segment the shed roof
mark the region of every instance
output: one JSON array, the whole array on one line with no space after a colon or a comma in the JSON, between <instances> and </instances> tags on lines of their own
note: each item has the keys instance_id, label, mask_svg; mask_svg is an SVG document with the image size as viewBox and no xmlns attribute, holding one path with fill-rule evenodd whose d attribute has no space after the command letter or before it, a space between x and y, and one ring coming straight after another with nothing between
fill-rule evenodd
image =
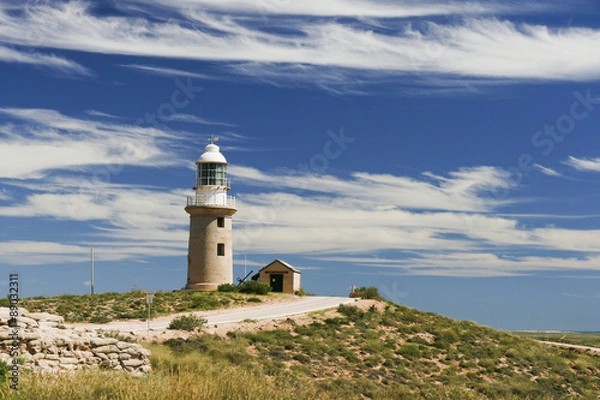
<instances>
[{"instance_id":1,"label":"shed roof","mask_svg":"<svg viewBox=\"0 0 600 400\"><path fill-rule=\"evenodd\" d=\"M296 268L292 266L286 262L279 259L276 259L264 267L259 271L259 273L265 269L269 267L275 263L278 262L282 264L285 267L296 273L301 274L301 271Z\"/></svg>"}]
</instances>

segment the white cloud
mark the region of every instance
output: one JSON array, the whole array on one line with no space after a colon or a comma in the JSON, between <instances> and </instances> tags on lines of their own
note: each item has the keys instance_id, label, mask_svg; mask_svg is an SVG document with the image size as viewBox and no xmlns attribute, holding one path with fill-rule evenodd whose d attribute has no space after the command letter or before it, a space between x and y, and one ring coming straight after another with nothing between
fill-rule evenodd
<instances>
[{"instance_id":1,"label":"white cloud","mask_svg":"<svg viewBox=\"0 0 600 400\"><path fill-rule=\"evenodd\" d=\"M1 188L0 191L0 200L4 201L5 200L9 200L11 199L11 195L7 188Z\"/></svg>"},{"instance_id":2,"label":"white cloud","mask_svg":"<svg viewBox=\"0 0 600 400\"><path fill-rule=\"evenodd\" d=\"M509 8L496 3L466 2L449 1L443 2L438 1L400 2L392 2L372 0L306 0L302 1L282 0L231 0L227 1L211 0L178 0L169 2L169 6L183 11L191 9L206 9L235 14L294 15L328 17L398 18L454 14L485 14L503 11L509 11ZM153 1L164 7L164 2Z\"/></svg>"},{"instance_id":3,"label":"white cloud","mask_svg":"<svg viewBox=\"0 0 600 400\"><path fill-rule=\"evenodd\" d=\"M92 116L103 117L113 119L123 119L123 117L121 117L106 113L95 110L87 110L84 112L88 115Z\"/></svg>"},{"instance_id":4,"label":"white cloud","mask_svg":"<svg viewBox=\"0 0 600 400\"><path fill-rule=\"evenodd\" d=\"M82 245L75 245L44 241L0 241L0 263L11 265L45 265L71 263L84 263L90 261L90 247ZM94 256L96 261L120 261L124 260L139 261L152 257L179 256L185 255L185 249L178 249L163 247L155 247L125 242L125 246L118 246L111 244L105 246L92 243L94 250Z\"/></svg>"},{"instance_id":5,"label":"white cloud","mask_svg":"<svg viewBox=\"0 0 600 400\"><path fill-rule=\"evenodd\" d=\"M18 265L33 265L37 264L42 265L58 263L65 263L82 262L89 258L89 249L76 245L69 245L52 242L40 241L2 241L0 244L0 260L3 264Z\"/></svg>"},{"instance_id":6,"label":"white cloud","mask_svg":"<svg viewBox=\"0 0 600 400\"><path fill-rule=\"evenodd\" d=\"M108 261L129 260L146 260L153 257L184 256L186 252L188 233L187 229L188 217L184 210L186 192L175 190L89 181L81 178L48 178L43 181L17 182L18 188L30 190L26 200L0 207L0 216L6 220L11 217L32 218L55 220L56 229L60 229L62 220L94 223L82 225L75 244L66 245L48 242L18 242L14 247L10 245L16 242L0 242L0 263L30 265L37 264L79 262L89 256L89 248L94 247L98 260ZM12 250L5 252L3 246Z\"/></svg>"},{"instance_id":7,"label":"white cloud","mask_svg":"<svg viewBox=\"0 0 600 400\"><path fill-rule=\"evenodd\" d=\"M489 193L496 189L511 188L509 173L501 169L487 166L461 169L450 173L448 177L436 176L429 173L424 174L430 181L386 174L353 173L350 181L331 176L291 174L281 176L265 173L253 168L237 166L231 166L230 173L240 181L250 185L282 189L316 192L322 195L341 196L352 204L371 204L375 201L379 207L394 207L416 209L467 211L485 211L507 202L494 199ZM478 196L485 193L490 196Z\"/></svg>"},{"instance_id":8,"label":"white cloud","mask_svg":"<svg viewBox=\"0 0 600 400\"><path fill-rule=\"evenodd\" d=\"M348 24L332 18L316 22L303 18L291 18L282 23L288 33L261 30L260 22L264 15L256 14L239 16L223 14L218 8L228 7L219 2L206 1L197 6L209 5L208 10L191 7L180 9L181 21L153 22L145 19L142 11L134 16L102 16L94 14L81 2L54 3L33 7L24 14L9 13L5 7L0 12L0 42L23 46L36 46L99 53L238 62L278 65L306 65L340 68L345 76L351 75L353 70L369 71L396 77L406 75L457 76L463 78L537 80L587 80L600 78L600 53L588 50L600 47L600 31L596 29L572 27L559 28L487 18L466 17L462 22L430 22L413 25L382 20L377 21L385 29L375 29L362 19ZM289 2L289 12L339 15L344 9L360 18L379 16L436 14L448 12L464 11L464 3L429 3L425 5L337 1L331 0L325 4L295 5L301 2ZM247 1L236 2L248 10L258 7ZM261 3L268 10L276 3Z\"/></svg>"},{"instance_id":9,"label":"white cloud","mask_svg":"<svg viewBox=\"0 0 600 400\"><path fill-rule=\"evenodd\" d=\"M0 215L17 217L40 216L79 221L102 221L115 229L131 229L138 230L136 237L140 240L150 238L153 230L169 230L182 228L187 222L186 214L183 210L187 192L180 190L170 190L127 184L116 184L103 181L80 178L48 177L43 182L37 181L16 185L30 191L25 201L12 204L0 208ZM142 237L138 235L144 230L149 232Z\"/></svg>"},{"instance_id":10,"label":"white cloud","mask_svg":"<svg viewBox=\"0 0 600 400\"><path fill-rule=\"evenodd\" d=\"M600 172L600 157L594 158L588 159L590 158L578 158L571 156L563 163L577 170L584 172Z\"/></svg>"},{"instance_id":11,"label":"white cloud","mask_svg":"<svg viewBox=\"0 0 600 400\"><path fill-rule=\"evenodd\" d=\"M454 209L456 205L447 200L447 210L420 211L428 205L410 211L396 204L390 204L380 197L385 190L366 186L362 181L355 182L347 181L346 184L355 188L344 193L333 188L329 194L314 194L312 185L307 186L302 196L279 191L252 195L241 195L238 201L240 210L236 218L236 248L242 251L258 252L311 253L368 253L393 250L420 251L472 252L484 249L503 250L517 249L529 251L564 251L579 252L583 254L600 252L600 230L583 230L549 227L528 229L522 226L517 219L502 218L490 213L484 214L477 211L463 212ZM331 188L331 177L324 177L320 183L314 178L315 188ZM477 204L478 195L474 192L465 204ZM419 185L415 185L411 192L415 197L421 198ZM284 181L283 176L272 180ZM396 202L403 205L401 196ZM429 188L425 187L425 193L430 193ZM363 190L364 195L356 195Z\"/></svg>"},{"instance_id":12,"label":"white cloud","mask_svg":"<svg viewBox=\"0 0 600 400\"><path fill-rule=\"evenodd\" d=\"M388 269L399 274L448 276L463 277L500 277L524 275L535 273L540 271L563 270L577 270L600 271L600 256L579 258L543 257L536 256L514 257L508 257L491 253L443 253L423 254L416 257L412 256L401 258L353 257L314 257L322 261L354 264L362 266L383 269Z\"/></svg>"},{"instance_id":13,"label":"white cloud","mask_svg":"<svg viewBox=\"0 0 600 400\"><path fill-rule=\"evenodd\" d=\"M165 119L167 121L172 121L190 123L208 125L234 127L236 125L228 123L217 121L213 121L209 120L196 116L188 114L178 113L180 114L174 114L170 117Z\"/></svg>"},{"instance_id":14,"label":"white cloud","mask_svg":"<svg viewBox=\"0 0 600 400\"><path fill-rule=\"evenodd\" d=\"M145 128L121 124L115 124L72 118L52 110L40 109L26 109L0 108L0 113L22 122L21 125L8 125L0 126L0 178L13 178L18 179L39 178L56 169L71 169L94 165L110 165L115 166L108 172L120 169L125 165L152 166L160 166L171 165L177 161L173 154L162 145L171 135L154 128Z\"/></svg>"},{"instance_id":15,"label":"white cloud","mask_svg":"<svg viewBox=\"0 0 600 400\"><path fill-rule=\"evenodd\" d=\"M600 230L584 230L549 227L528 228L519 222L518 217L506 218L494 213L505 204L481 198L490 182L505 185L503 171L487 167L466 168L440 176L430 173L422 174L419 179L398 176L355 173L348 180L333 176L266 174L252 168L234 167L237 178L256 190L238 192L238 212L235 216L234 248L238 254L296 254L383 268L400 273L463 276L507 276L544 270L575 269L597 270L600 264ZM47 218L93 223L85 228L75 244L43 243L36 252L30 252L36 242L21 242L0 258L7 263L38 264L44 259L54 262L79 262L88 255L83 250L94 247L104 260L125 260L140 261L161 256L185 256L188 236L188 216L183 210L187 191L90 181L79 178L51 177L41 181L13 181L17 188L29 191L24 200L0 207L0 216ZM578 254L569 258L554 255L560 251ZM385 258L375 258L370 255L381 253L386 254ZM402 257L392 256L402 252Z\"/></svg>"},{"instance_id":16,"label":"white cloud","mask_svg":"<svg viewBox=\"0 0 600 400\"><path fill-rule=\"evenodd\" d=\"M91 75L91 72L86 68L77 63L54 55L40 54L39 52L27 51L19 51L0 45L0 61L12 63L30 64L38 66L44 67L65 73L83 75Z\"/></svg>"},{"instance_id":17,"label":"white cloud","mask_svg":"<svg viewBox=\"0 0 600 400\"><path fill-rule=\"evenodd\" d=\"M556 177L562 177L563 175L552 169L547 167L545 167L540 164L535 164L534 167L539 170L542 174L549 176Z\"/></svg>"},{"instance_id":18,"label":"white cloud","mask_svg":"<svg viewBox=\"0 0 600 400\"><path fill-rule=\"evenodd\" d=\"M145 65L133 64L127 64L119 66L123 67L130 68L157 75L173 77L185 77L210 80L215 79L215 78L205 74L196 73L177 69L161 67Z\"/></svg>"}]
</instances>

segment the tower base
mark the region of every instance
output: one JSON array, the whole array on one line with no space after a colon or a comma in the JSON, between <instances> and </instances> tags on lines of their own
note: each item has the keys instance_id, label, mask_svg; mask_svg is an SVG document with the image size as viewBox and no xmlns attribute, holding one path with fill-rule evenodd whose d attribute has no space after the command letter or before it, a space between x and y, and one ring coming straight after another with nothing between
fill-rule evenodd
<instances>
[{"instance_id":1,"label":"tower base","mask_svg":"<svg viewBox=\"0 0 600 400\"><path fill-rule=\"evenodd\" d=\"M184 290L193 291L217 291L219 284L207 283L197 283L193 284L189 284L185 286Z\"/></svg>"}]
</instances>

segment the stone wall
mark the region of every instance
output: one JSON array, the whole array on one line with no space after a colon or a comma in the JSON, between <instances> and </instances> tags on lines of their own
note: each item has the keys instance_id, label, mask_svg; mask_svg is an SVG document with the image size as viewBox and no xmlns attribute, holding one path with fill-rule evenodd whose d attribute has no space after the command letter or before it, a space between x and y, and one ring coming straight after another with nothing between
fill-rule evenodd
<instances>
[{"instance_id":1,"label":"stone wall","mask_svg":"<svg viewBox=\"0 0 600 400\"><path fill-rule=\"evenodd\" d=\"M94 365L110 369L123 370L135 375L140 375L151 370L149 357L150 352L139 344L120 341L114 338L103 337L95 330L77 330L65 327L63 317L46 313L31 313L19 307L19 356L25 359L24 369L46 373L79 369ZM9 308L0 307L0 360L10 364L12 360L10 353L14 338L10 335L14 328L9 327Z\"/></svg>"}]
</instances>

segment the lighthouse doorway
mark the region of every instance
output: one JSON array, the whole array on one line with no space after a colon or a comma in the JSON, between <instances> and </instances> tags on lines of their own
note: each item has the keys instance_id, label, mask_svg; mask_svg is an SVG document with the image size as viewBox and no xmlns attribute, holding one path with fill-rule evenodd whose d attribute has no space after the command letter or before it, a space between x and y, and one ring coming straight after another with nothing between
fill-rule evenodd
<instances>
[{"instance_id":1,"label":"lighthouse doorway","mask_svg":"<svg viewBox=\"0 0 600 400\"><path fill-rule=\"evenodd\" d=\"M273 293L274 292L283 292L283 274L271 274L270 285Z\"/></svg>"}]
</instances>

